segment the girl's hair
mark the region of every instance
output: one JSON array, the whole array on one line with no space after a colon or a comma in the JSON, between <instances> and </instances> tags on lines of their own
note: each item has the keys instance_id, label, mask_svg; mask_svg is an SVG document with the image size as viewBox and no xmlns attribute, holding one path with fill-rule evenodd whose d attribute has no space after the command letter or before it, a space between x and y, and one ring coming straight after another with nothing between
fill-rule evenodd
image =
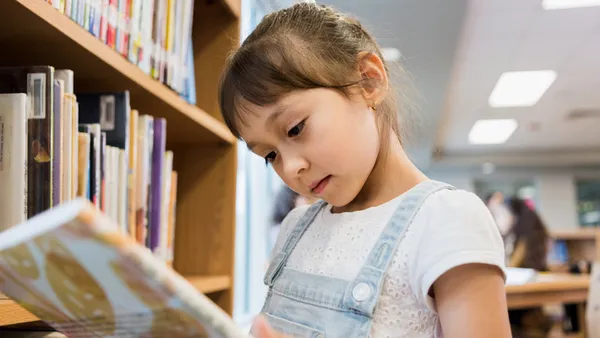
<instances>
[{"instance_id":1,"label":"girl's hair","mask_svg":"<svg viewBox=\"0 0 600 338\"><path fill-rule=\"evenodd\" d=\"M548 241L549 235L547 230L538 213L534 210L523 200L516 197L510 198L509 206L515 218L515 223L512 229L515 239L515 245L520 241L525 242L526 251L524 259L521 267L526 268L532 268L542 272L548 270L547 263Z\"/></svg>"},{"instance_id":2,"label":"girl's hair","mask_svg":"<svg viewBox=\"0 0 600 338\"><path fill-rule=\"evenodd\" d=\"M328 88L336 90L347 98L352 95L351 89L360 86L364 88L377 88L381 83L361 79L358 69L359 57L363 52L375 54L384 61L385 68L389 75L388 67L375 40L364 28L360 22L339 12L328 6L305 3L298 3L288 8L266 15L237 51L229 58L220 83L219 97L221 112L225 122L234 135L240 139L239 123L244 123L243 115L240 110L248 110L247 102L260 107L276 103L282 97L295 90L319 88ZM390 126L396 136L401 140L399 122L394 93L388 93L383 101L377 104L378 121L381 131L381 126Z\"/></svg>"},{"instance_id":3,"label":"girl's hair","mask_svg":"<svg viewBox=\"0 0 600 338\"><path fill-rule=\"evenodd\" d=\"M272 221L274 225L281 224L285 218L296 206L296 201L299 195L287 186L283 185L282 187L275 197L275 204L272 217Z\"/></svg>"}]
</instances>

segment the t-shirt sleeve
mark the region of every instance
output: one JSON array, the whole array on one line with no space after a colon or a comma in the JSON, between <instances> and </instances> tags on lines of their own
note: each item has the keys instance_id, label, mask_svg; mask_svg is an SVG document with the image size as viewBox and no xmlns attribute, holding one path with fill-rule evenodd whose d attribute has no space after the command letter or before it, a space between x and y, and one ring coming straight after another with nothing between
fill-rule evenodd
<instances>
[{"instance_id":1,"label":"t-shirt sleeve","mask_svg":"<svg viewBox=\"0 0 600 338\"><path fill-rule=\"evenodd\" d=\"M428 306L431 310L436 311L434 301L429 295L429 290L440 276L452 268L469 263L482 263L496 266L500 268L506 280L503 241L491 214L481 199L474 194L463 190L443 190L433 194L425 201L416 215L407 233L406 239L411 241L410 248L408 252L409 266L409 275L411 286L420 302Z\"/></svg>"},{"instance_id":2,"label":"t-shirt sleeve","mask_svg":"<svg viewBox=\"0 0 600 338\"><path fill-rule=\"evenodd\" d=\"M279 232L276 239L271 252L269 256L269 262L272 262L273 258L277 255L282 248L291 232L300 219L308 209L311 205L302 205L295 208L291 211L288 214L284 219L279 227Z\"/></svg>"}]
</instances>

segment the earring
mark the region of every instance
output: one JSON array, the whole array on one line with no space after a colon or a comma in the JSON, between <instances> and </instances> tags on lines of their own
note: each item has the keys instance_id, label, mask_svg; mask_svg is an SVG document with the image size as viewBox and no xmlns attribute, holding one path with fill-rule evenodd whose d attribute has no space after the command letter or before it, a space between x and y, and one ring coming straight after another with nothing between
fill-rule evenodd
<instances>
[{"instance_id":1,"label":"earring","mask_svg":"<svg viewBox=\"0 0 600 338\"><path fill-rule=\"evenodd\" d=\"M378 110L377 109L376 104L374 101L372 105L370 105L370 108L374 111Z\"/></svg>"}]
</instances>

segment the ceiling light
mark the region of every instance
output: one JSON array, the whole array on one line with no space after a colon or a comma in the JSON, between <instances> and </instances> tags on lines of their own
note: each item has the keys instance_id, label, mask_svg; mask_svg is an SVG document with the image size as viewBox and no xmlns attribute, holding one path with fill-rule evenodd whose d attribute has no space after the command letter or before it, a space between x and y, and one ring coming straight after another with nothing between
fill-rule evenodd
<instances>
[{"instance_id":1,"label":"ceiling light","mask_svg":"<svg viewBox=\"0 0 600 338\"><path fill-rule=\"evenodd\" d=\"M388 62L396 62L400 61L402 55L400 51L396 48L387 47L381 49L381 52L384 60Z\"/></svg>"},{"instance_id":2,"label":"ceiling light","mask_svg":"<svg viewBox=\"0 0 600 338\"><path fill-rule=\"evenodd\" d=\"M489 98L489 105L492 107L527 107L535 105L554 81L556 78L556 72L549 70L539 70L535 71L522 71L506 72L501 75L492 92Z\"/></svg>"},{"instance_id":3,"label":"ceiling light","mask_svg":"<svg viewBox=\"0 0 600 338\"><path fill-rule=\"evenodd\" d=\"M490 119L486 120L479 120L475 122L469 133L468 137L471 144L500 144L506 142L510 137L517 127L517 122L513 119Z\"/></svg>"},{"instance_id":4,"label":"ceiling light","mask_svg":"<svg viewBox=\"0 0 600 338\"><path fill-rule=\"evenodd\" d=\"M566 9L573 8L589 7L596 6L600 6L600 0L542 0L542 7L546 10Z\"/></svg>"}]
</instances>

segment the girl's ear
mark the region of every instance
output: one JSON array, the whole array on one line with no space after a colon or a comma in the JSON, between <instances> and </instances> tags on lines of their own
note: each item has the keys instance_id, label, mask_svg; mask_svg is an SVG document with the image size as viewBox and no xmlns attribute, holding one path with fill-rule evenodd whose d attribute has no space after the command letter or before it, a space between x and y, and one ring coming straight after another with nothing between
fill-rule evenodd
<instances>
[{"instance_id":1,"label":"girl's ear","mask_svg":"<svg viewBox=\"0 0 600 338\"><path fill-rule=\"evenodd\" d=\"M362 95L368 106L373 106L382 102L388 91L388 75L384 65L382 59L374 53L368 52L361 52L358 57L358 68L361 77Z\"/></svg>"}]
</instances>

